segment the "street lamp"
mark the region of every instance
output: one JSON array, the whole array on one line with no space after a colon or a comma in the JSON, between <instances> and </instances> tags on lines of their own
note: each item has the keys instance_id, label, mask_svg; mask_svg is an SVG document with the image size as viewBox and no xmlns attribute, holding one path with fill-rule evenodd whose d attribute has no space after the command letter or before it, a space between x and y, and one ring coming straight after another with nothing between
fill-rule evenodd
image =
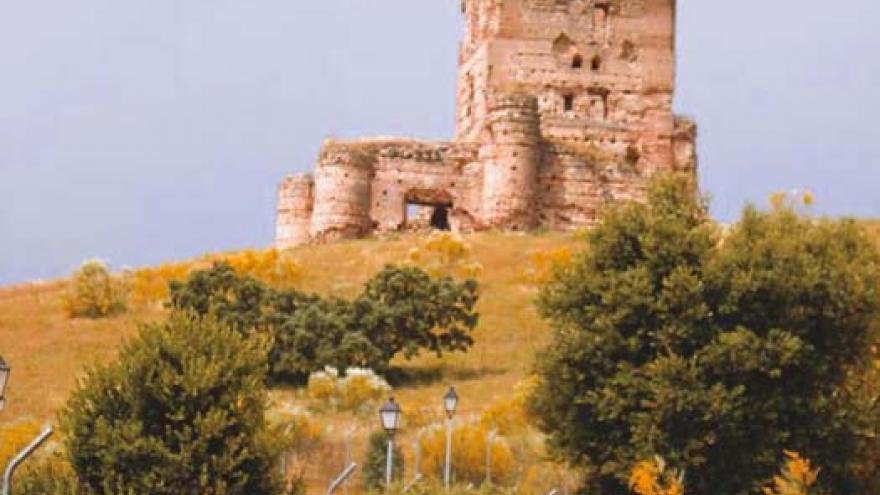
<instances>
[{"instance_id":1,"label":"street lamp","mask_svg":"<svg viewBox=\"0 0 880 495\"><path fill-rule=\"evenodd\" d=\"M393 458L393 441L394 435L399 428L402 411L400 407L392 397L379 411L381 425L388 435L388 439L386 461L386 489L391 486Z\"/></svg>"},{"instance_id":2,"label":"street lamp","mask_svg":"<svg viewBox=\"0 0 880 495\"><path fill-rule=\"evenodd\" d=\"M444 486L447 492L450 488L451 472L452 427L452 419L457 407L459 398L453 386L450 388L443 398L443 404L447 417L447 426L446 449L444 476Z\"/></svg>"},{"instance_id":3,"label":"street lamp","mask_svg":"<svg viewBox=\"0 0 880 495\"><path fill-rule=\"evenodd\" d=\"M459 398L456 392L454 387L450 387L450 388L444 397L444 407L447 417L451 419L455 412L457 408L458 400Z\"/></svg>"},{"instance_id":4,"label":"street lamp","mask_svg":"<svg viewBox=\"0 0 880 495\"><path fill-rule=\"evenodd\" d=\"M0 412L4 409L6 401L5 396L5 391L11 369L3 359L4 358L0 357Z\"/></svg>"}]
</instances>

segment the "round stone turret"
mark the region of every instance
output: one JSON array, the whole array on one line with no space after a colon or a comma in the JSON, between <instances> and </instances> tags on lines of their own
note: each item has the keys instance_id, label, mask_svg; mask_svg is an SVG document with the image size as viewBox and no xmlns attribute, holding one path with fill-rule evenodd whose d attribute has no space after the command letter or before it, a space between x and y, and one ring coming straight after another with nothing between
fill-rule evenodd
<instances>
[{"instance_id":1,"label":"round stone turret","mask_svg":"<svg viewBox=\"0 0 880 495\"><path fill-rule=\"evenodd\" d=\"M376 159L375 152L368 147L357 143L345 143L328 140L323 145L315 177L315 206L311 229L311 236L314 240L321 241L362 237L371 231L370 212L371 184L373 172L373 164Z\"/></svg>"},{"instance_id":2,"label":"round stone turret","mask_svg":"<svg viewBox=\"0 0 880 495\"><path fill-rule=\"evenodd\" d=\"M300 175L289 175L279 184L278 193L276 228L276 248L284 249L308 243L310 239L310 230L314 201L314 180L310 173Z\"/></svg>"},{"instance_id":3,"label":"round stone turret","mask_svg":"<svg viewBox=\"0 0 880 495\"><path fill-rule=\"evenodd\" d=\"M540 119L537 99L533 95L513 93L495 95L490 99L488 117L480 154L483 164L483 224L516 229L526 229L535 227L537 223L535 186L540 155Z\"/></svg>"}]
</instances>

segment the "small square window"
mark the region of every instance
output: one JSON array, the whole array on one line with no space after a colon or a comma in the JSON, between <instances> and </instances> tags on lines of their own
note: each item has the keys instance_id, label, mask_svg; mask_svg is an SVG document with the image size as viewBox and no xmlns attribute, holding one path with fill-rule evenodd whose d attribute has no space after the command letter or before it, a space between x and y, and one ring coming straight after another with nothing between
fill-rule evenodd
<instances>
[{"instance_id":1,"label":"small square window","mask_svg":"<svg viewBox=\"0 0 880 495\"><path fill-rule=\"evenodd\" d=\"M567 94L563 96L563 105L564 111L568 112L574 110L574 95L572 94Z\"/></svg>"}]
</instances>

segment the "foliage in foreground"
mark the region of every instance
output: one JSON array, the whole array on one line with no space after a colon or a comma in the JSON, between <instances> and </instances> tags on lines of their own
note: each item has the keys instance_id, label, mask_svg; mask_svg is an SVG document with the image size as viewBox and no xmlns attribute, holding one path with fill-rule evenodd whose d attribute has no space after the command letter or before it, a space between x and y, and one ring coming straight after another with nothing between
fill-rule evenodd
<instances>
[{"instance_id":1,"label":"foliage in foreground","mask_svg":"<svg viewBox=\"0 0 880 495\"><path fill-rule=\"evenodd\" d=\"M772 485L764 488L764 495L809 495L813 492L812 487L816 484L818 477L819 469L812 467L810 460L802 458L797 452L785 451L786 460L781 473L773 478Z\"/></svg>"},{"instance_id":2,"label":"foliage in foreground","mask_svg":"<svg viewBox=\"0 0 880 495\"><path fill-rule=\"evenodd\" d=\"M103 318L121 313L126 310L126 290L123 282L112 275L105 262L98 260L90 260L83 263L73 276L63 300L65 310L70 318Z\"/></svg>"},{"instance_id":3,"label":"foliage in foreground","mask_svg":"<svg viewBox=\"0 0 880 495\"><path fill-rule=\"evenodd\" d=\"M264 416L267 399L264 384L266 370L265 353L256 339L248 341L211 319L199 319L176 313L165 324L144 326L138 337L124 347L117 362L91 371L72 396L62 416L70 462L79 480L96 494L178 494L182 493L259 495L277 493L277 484L273 474L277 450L268 435Z\"/></svg>"},{"instance_id":4,"label":"foliage in foreground","mask_svg":"<svg viewBox=\"0 0 880 495\"><path fill-rule=\"evenodd\" d=\"M533 397L532 412L554 447L571 461L588 466L599 493L627 494L628 467L659 454L675 468L686 469L686 483L695 493L735 495L757 492L771 480L783 448L800 451L824 465L822 482L837 493L863 493L857 472L860 442L877 434L876 390L855 394L851 381L872 367L870 346L880 306L880 259L876 248L855 222L809 218L784 205L765 213L749 206L726 234L707 217L705 204L686 179L666 178L653 183L648 204L633 204L611 211L589 236L589 247L543 291L539 306L554 328L554 342L539 360L540 383Z\"/></svg>"},{"instance_id":5,"label":"foliage in foreground","mask_svg":"<svg viewBox=\"0 0 880 495\"><path fill-rule=\"evenodd\" d=\"M205 316L212 315L244 335L265 335L273 342L269 354L270 373L273 378L304 382L309 374L329 366L337 369L368 368L381 372L387 371L392 358L401 352L406 359L414 357L424 350L435 352L438 356L447 351L465 351L474 343L470 333L477 324L478 316L474 309L478 297L476 282L472 280L458 282L448 277L433 279L419 268L387 266L367 282L359 296L351 300L307 294L294 290L277 290L252 277L240 275L229 264L217 263L211 269L194 272L184 284L172 283L170 306Z\"/></svg>"},{"instance_id":6,"label":"foliage in foreground","mask_svg":"<svg viewBox=\"0 0 880 495\"><path fill-rule=\"evenodd\" d=\"M22 472L16 475L14 486L14 493L24 495L88 495L88 490L81 486L75 474L68 463L55 453L48 458L25 465Z\"/></svg>"},{"instance_id":7,"label":"foliage in foreground","mask_svg":"<svg viewBox=\"0 0 880 495\"><path fill-rule=\"evenodd\" d=\"M635 494L640 495L684 495L683 479L684 479L683 473L675 470L669 469L662 457L657 457L653 460L649 461L639 461L634 468L630 476L630 487Z\"/></svg>"}]
</instances>

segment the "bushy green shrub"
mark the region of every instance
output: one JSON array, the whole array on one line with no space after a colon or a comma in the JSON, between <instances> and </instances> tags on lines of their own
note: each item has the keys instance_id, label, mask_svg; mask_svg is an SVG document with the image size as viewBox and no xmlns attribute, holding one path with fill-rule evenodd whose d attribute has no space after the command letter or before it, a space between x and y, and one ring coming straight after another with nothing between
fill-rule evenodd
<instances>
[{"instance_id":1,"label":"bushy green shrub","mask_svg":"<svg viewBox=\"0 0 880 495\"><path fill-rule=\"evenodd\" d=\"M264 386L266 372L265 352L259 339L246 340L213 319L174 313L166 323L144 326L137 337L125 345L116 362L90 371L70 399L62 415L66 444L72 466L80 481L97 494L136 493L140 495L204 494L253 495L278 493L275 469L277 446L270 437L264 416L268 399Z\"/></svg>"},{"instance_id":2,"label":"bushy green shrub","mask_svg":"<svg viewBox=\"0 0 880 495\"><path fill-rule=\"evenodd\" d=\"M366 460L363 467L363 476L364 488L367 490L376 490L385 486L386 478L387 456L388 437L386 433L381 431L376 431L370 434L368 442L368 450L366 456ZM393 466L392 473L392 483L403 480L404 472L404 458L398 444L394 444L393 449L394 453L392 461Z\"/></svg>"},{"instance_id":3,"label":"bushy green shrub","mask_svg":"<svg viewBox=\"0 0 880 495\"><path fill-rule=\"evenodd\" d=\"M304 382L311 373L329 366L337 369L368 368L381 373L387 370L396 354L410 359L424 350L440 355L444 352L467 350L473 343L470 333L477 324L478 316L474 309L478 298L476 281L458 282L449 277L434 279L418 268L388 266L367 282L361 295L352 300L325 298L292 290L276 290L251 277L239 274L228 264L218 263L211 269L194 272L186 282L172 284L170 306L204 316L213 315L244 335L263 334L273 341L269 354L270 372L273 378Z\"/></svg>"},{"instance_id":4,"label":"bushy green shrub","mask_svg":"<svg viewBox=\"0 0 880 495\"><path fill-rule=\"evenodd\" d=\"M574 462L587 461L603 494L626 494L628 469L640 460L660 454L672 468L687 470L686 485L696 493L735 495L758 492L772 477L784 448L800 451L823 466L822 481L836 493L865 493L855 472L859 440L878 434L877 394L852 394L848 382L872 366L871 345L880 308L880 254L854 221L810 218L783 204L766 213L749 206L726 234L707 217L706 205L688 179L663 178L652 184L648 204L631 204L612 210L589 236L589 248L547 286L540 300L541 313L554 324L554 342L539 358L540 382L532 398L533 414L556 448Z\"/></svg>"},{"instance_id":5,"label":"bushy green shrub","mask_svg":"<svg viewBox=\"0 0 880 495\"><path fill-rule=\"evenodd\" d=\"M111 274L105 262L98 260L90 260L83 263L73 276L64 299L64 306L67 313L70 317L101 318L118 314L124 312L126 308L126 290L123 282Z\"/></svg>"}]
</instances>

